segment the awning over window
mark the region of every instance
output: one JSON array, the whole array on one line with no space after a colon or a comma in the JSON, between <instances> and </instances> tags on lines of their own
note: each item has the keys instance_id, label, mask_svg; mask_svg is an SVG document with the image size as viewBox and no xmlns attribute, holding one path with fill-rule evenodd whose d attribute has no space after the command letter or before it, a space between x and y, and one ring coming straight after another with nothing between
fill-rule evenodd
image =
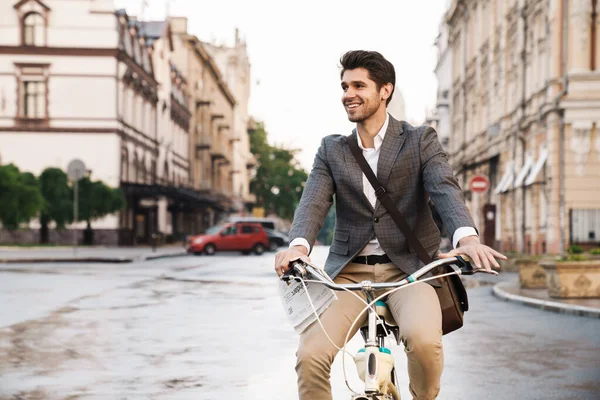
<instances>
[{"instance_id":1,"label":"awning over window","mask_svg":"<svg viewBox=\"0 0 600 400\"><path fill-rule=\"evenodd\" d=\"M514 165L513 161L508 161L506 169L500 181L494 190L494 193L497 194L507 191L510 187L513 181Z\"/></svg>"},{"instance_id":2,"label":"awning over window","mask_svg":"<svg viewBox=\"0 0 600 400\"><path fill-rule=\"evenodd\" d=\"M533 166L533 157L529 155L528 155L524 164L516 179L515 179L513 187L516 188L520 187L530 171L532 166Z\"/></svg>"},{"instance_id":3,"label":"awning over window","mask_svg":"<svg viewBox=\"0 0 600 400\"><path fill-rule=\"evenodd\" d=\"M164 196L176 201L184 202L196 206L209 206L221 210L226 210L216 196L200 193L194 190L181 187L170 186L157 184L142 184L127 182L121 182L120 187L127 198L131 196L139 198L149 197Z\"/></svg>"},{"instance_id":4,"label":"awning over window","mask_svg":"<svg viewBox=\"0 0 600 400\"><path fill-rule=\"evenodd\" d=\"M540 153L539 157L525 181L525 185L531 185L535 181L537 176L543 167L548 157L548 150L545 148L543 148Z\"/></svg>"}]
</instances>

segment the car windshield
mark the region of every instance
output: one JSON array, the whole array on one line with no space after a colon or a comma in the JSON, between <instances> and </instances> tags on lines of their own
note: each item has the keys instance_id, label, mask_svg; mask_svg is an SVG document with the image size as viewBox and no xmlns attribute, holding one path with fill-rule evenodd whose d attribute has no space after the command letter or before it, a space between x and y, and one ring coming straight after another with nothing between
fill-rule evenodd
<instances>
[{"instance_id":1,"label":"car windshield","mask_svg":"<svg viewBox=\"0 0 600 400\"><path fill-rule=\"evenodd\" d=\"M223 229L224 225L216 225L212 227L211 227L206 230L206 234L210 234L213 235L218 233Z\"/></svg>"}]
</instances>

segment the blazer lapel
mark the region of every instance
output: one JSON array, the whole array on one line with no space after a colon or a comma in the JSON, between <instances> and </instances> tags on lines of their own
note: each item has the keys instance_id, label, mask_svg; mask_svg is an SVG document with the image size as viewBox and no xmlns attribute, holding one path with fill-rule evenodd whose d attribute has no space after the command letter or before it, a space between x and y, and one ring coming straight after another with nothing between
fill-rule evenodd
<instances>
[{"instance_id":1,"label":"blazer lapel","mask_svg":"<svg viewBox=\"0 0 600 400\"><path fill-rule=\"evenodd\" d=\"M360 197L367 207L373 211L374 209L370 202L364 193L363 182L363 173L358 163L354 157L347 142L346 141L344 148L344 153L345 161L350 178L353 188L356 192L360 193ZM354 128L351 135L357 136L357 132ZM359 140L358 136L356 140Z\"/></svg>"},{"instance_id":2,"label":"blazer lapel","mask_svg":"<svg viewBox=\"0 0 600 400\"><path fill-rule=\"evenodd\" d=\"M390 116L389 122L385 137L380 149L380 153L377 166L377 177L381 184L386 187L391 170L404 143L405 139L401 123Z\"/></svg>"},{"instance_id":3,"label":"blazer lapel","mask_svg":"<svg viewBox=\"0 0 600 400\"><path fill-rule=\"evenodd\" d=\"M387 188L387 185L392 168L402 148L406 138L403 132L401 123L390 116L389 118L389 122L385 137L380 149L380 153L377 166L377 177L381 184ZM375 209L379 208L379 200L377 200Z\"/></svg>"}]
</instances>

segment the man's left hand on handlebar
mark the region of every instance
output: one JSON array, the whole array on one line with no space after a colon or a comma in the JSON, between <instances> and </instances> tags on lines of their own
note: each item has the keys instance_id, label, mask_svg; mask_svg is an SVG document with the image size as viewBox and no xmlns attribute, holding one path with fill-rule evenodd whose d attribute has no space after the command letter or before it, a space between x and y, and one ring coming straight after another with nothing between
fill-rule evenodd
<instances>
[{"instance_id":1,"label":"man's left hand on handlebar","mask_svg":"<svg viewBox=\"0 0 600 400\"><path fill-rule=\"evenodd\" d=\"M304 246L298 245L297 246L293 246L286 250L278 252L275 257L275 264L274 268L279 277L286 271L289 269L289 265L291 262L299 259L305 262L310 263L310 259L308 256L308 250Z\"/></svg>"},{"instance_id":2,"label":"man's left hand on handlebar","mask_svg":"<svg viewBox=\"0 0 600 400\"><path fill-rule=\"evenodd\" d=\"M475 236L469 236L461 239L457 248L447 253L441 253L437 256L440 258L445 258L454 257L460 255L466 255L471 258L472 262L476 268L482 268L489 272L492 272L492 266L495 268L501 268L496 259L507 260L506 256L485 245L480 243L479 237Z\"/></svg>"}]
</instances>

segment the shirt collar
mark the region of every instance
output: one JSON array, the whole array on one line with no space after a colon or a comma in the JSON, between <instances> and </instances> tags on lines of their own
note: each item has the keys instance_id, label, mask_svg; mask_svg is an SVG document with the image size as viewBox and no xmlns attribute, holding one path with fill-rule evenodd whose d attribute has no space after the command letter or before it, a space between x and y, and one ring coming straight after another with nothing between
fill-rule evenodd
<instances>
[{"instance_id":1,"label":"shirt collar","mask_svg":"<svg viewBox=\"0 0 600 400\"><path fill-rule=\"evenodd\" d=\"M386 113L386 119L382 127L374 139L374 150L377 151L380 147L383 142L389 123L389 114ZM361 138L360 140L360 135L358 135L358 131L357 130L358 140L359 138L358 143L359 147L363 150L370 150L364 147L363 146Z\"/></svg>"}]
</instances>

